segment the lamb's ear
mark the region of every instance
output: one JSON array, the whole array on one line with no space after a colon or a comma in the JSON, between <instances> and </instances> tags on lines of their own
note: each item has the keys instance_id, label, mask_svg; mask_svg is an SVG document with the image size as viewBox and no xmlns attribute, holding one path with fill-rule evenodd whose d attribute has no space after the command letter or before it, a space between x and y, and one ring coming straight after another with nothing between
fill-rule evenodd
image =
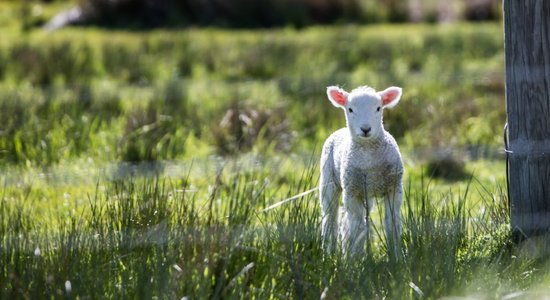
<instances>
[{"instance_id":1,"label":"lamb's ear","mask_svg":"<svg viewBox=\"0 0 550 300\"><path fill-rule=\"evenodd\" d=\"M347 104L348 100L348 93L344 90L338 87L334 86L330 86L328 87L327 88L327 94L328 98L334 106L339 107L343 107Z\"/></svg>"},{"instance_id":2,"label":"lamb's ear","mask_svg":"<svg viewBox=\"0 0 550 300\"><path fill-rule=\"evenodd\" d=\"M395 106L399 101L401 97L402 93L402 89L399 87L394 87L392 86L378 93L381 97L383 107L386 108L391 108Z\"/></svg>"}]
</instances>

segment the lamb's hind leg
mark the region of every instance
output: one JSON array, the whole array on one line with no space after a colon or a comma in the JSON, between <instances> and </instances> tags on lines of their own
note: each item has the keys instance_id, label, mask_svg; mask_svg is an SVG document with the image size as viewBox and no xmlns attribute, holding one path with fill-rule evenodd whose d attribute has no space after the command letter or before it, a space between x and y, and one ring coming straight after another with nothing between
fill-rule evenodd
<instances>
[{"instance_id":1,"label":"lamb's hind leg","mask_svg":"<svg viewBox=\"0 0 550 300\"><path fill-rule=\"evenodd\" d=\"M322 229L321 227L322 235L322 245L326 252L331 252L335 249L338 229L338 208L339 206L341 190L333 181L322 176L320 184L320 201L322 213Z\"/></svg>"},{"instance_id":2,"label":"lamb's hind leg","mask_svg":"<svg viewBox=\"0 0 550 300\"><path fill-rule=\"evenodd\" d=\"M403 194L402 185L400 184L386 193L385 202L385 209L384 224L388 246L389 251L397 258L399 253L401 236L402 231L401 216L401 209Z\"/></svg>"}]
</instances>

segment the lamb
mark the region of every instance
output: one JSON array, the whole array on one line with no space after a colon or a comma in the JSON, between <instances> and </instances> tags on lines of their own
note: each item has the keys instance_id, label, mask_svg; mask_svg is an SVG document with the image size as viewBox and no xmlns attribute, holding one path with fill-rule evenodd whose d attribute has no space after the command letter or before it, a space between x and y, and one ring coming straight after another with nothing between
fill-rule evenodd
<instances>
[{"instance_id":1,"label":"lamb","mask_svg":"<svg viewBox=\"0 0 550 300\"><path fill-rule=\"evenodd\" d=\"M331 86L326 89L328 98L334 106L344 109L347 127L338 130L328 137L324 144L321 157L320 196L322 215L322 241L324 249L330 252L335 249L338 236L344 252L349 255L355 254L362 250L368 235L368 215L373 205L373 198L383 198L385 203L384 224L389 250L397 254L401 232L401 209L403 191L402 180L404 170L400 152L396 141L383 127L382 113L384 108L392 108L399 102L403 90L398 87L390 87L378 93L373 88L366 86L359 87L349 93L337 86ZM343 206L339 212L340 193L343 197Z\"/></svg>"}]
</instances>

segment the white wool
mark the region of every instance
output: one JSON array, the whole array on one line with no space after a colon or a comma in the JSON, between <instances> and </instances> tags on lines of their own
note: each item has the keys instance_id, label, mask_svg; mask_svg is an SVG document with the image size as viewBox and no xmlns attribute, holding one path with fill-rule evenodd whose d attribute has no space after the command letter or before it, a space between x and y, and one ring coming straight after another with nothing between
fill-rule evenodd
<instances>
[{"instance_id":1,"label":"white wool","mask_svg":"<svg viewBox=\"0 0 550 300\"><path fill-rule=\"evenodd\" d=\"M385 205L385 231L392 250L396 251L401 232L401 222L400 211L403 191L402 187L403 167L401 156L396 141L383 127L382 115L384 107L392 107L400 100L401 88L392 87L377 93L374 89L365 86L354 89L350 94L337 87L329 87L326 93L335 106L345 109L347 127L338 130L329 136L324 144L321 159L320 197L322 212L322 235L324 247L329 251L333 250L338 236L343 249L347 253L356 253L361 250L368 235L367 212L371 210L374 198L383 198ZM341 194L343 205L339 212Z\"/></svg>"}]
</instances>

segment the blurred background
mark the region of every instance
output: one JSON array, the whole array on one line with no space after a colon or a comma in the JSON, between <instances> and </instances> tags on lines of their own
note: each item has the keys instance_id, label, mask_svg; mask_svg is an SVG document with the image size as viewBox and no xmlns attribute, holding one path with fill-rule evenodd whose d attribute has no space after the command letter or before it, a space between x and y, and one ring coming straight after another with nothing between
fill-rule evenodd
<instances>
[{"instance_id":1,"label":"blurred background","mask_svg":"<svg viewBox=\"0 0 550 300\"><path fill-rule=\"evenodd\" d=\"M393 110L386 112L385 126L397 139L408 158L411 170L451 180L468 176L469 161L483 164L478 170L502 169L501 130L505 120L501 1L487 0L450 1L344 0L88 0L74 1L52 0L0 0L0 116L3 123L0 129L0 165L6 168L68 166L77 169L83 161L94 166L122 162L130 163L221 159L230 160L249 154L270 157L294 155L306 157L318 152L326 136L345 124L341 112L333 108L325 98L325 86L336 84L348 89L367 84L379 90L395 84L404 88L403 101Z\"/></svg>"},{"instance_id":2,"label":"blurred background","mask_svg":"<svg viewBox=\"0 0 550 300\"><path fill-rule=\"evenodd\" d=\"M21 12L27 26L41 25L50 22L50 26L66 24L95 25L124 28L139 28L201 26L216 26L236 28L249 28L285 26L303 27L316 24L347 23L351 22L360 24L389 22L393 23L416 22L441 23L463 20L470 21L499 20L502 14L500 0L453 0L449 1L439 0L309 0L269 0L265 1L243 0L123 0L89 0L71 1L76 10L68 9L58 14L54 22L40 12L40 4L62 3L69 1L57 0L21 0Z\"/></svg>"}]
</instances>

